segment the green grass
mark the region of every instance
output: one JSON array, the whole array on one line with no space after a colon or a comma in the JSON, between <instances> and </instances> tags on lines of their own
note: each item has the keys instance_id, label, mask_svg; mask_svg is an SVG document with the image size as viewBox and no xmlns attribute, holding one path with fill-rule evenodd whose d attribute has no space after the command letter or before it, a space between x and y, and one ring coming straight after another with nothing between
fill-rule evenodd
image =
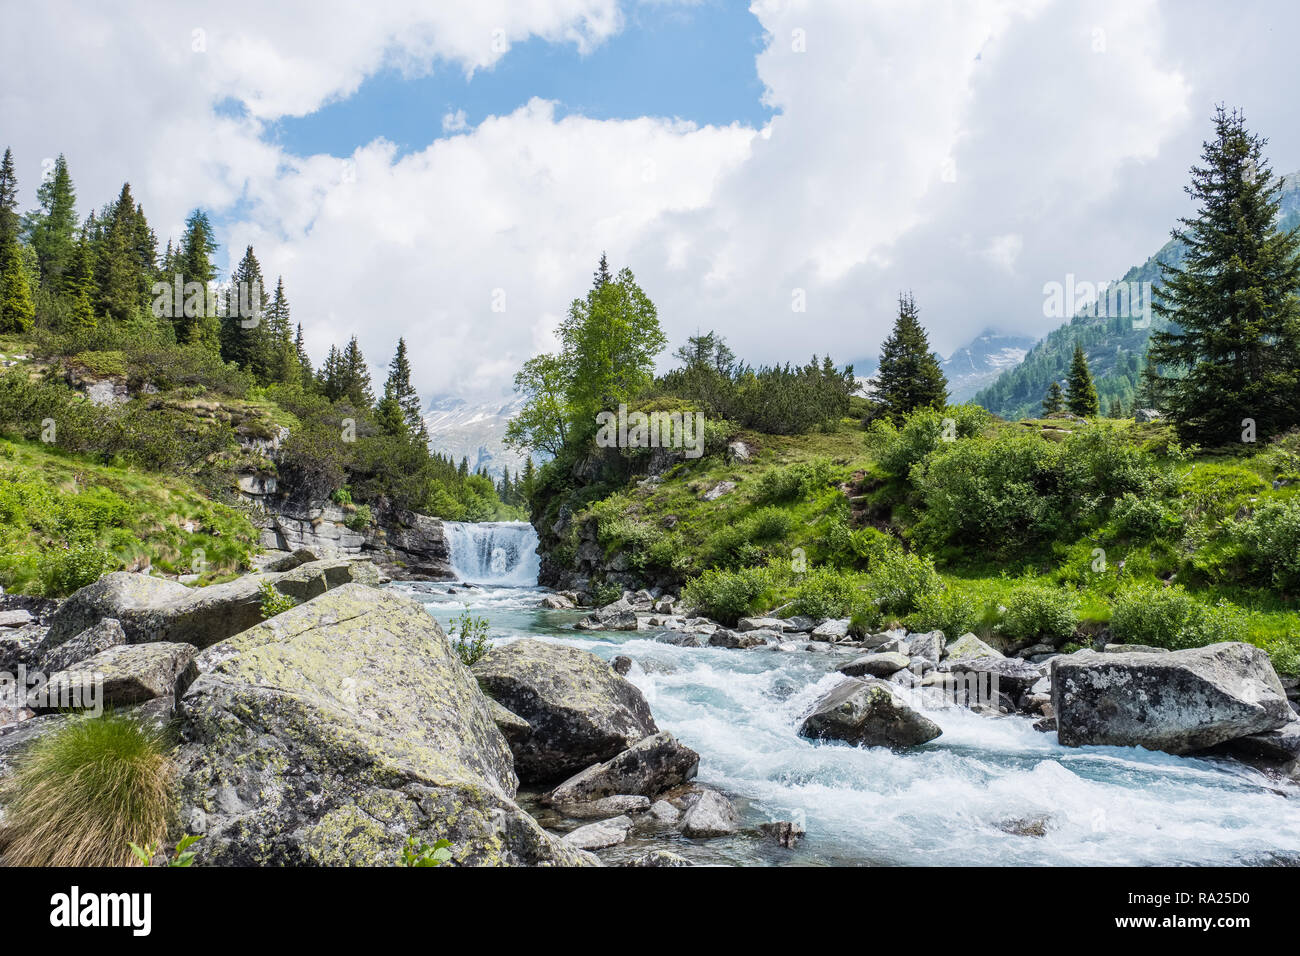
<instances>
[{"instance_id":1,"label":"green grass","mask_svg":"<svg viewBox=\"0 0 1300 956\"><path fill-rule=\"evenodd\" d=\"M12 866L126 866L137 862L129 844L154 845L164 837L172 810L171 785L173 770L160 735L123 716L107 715L95 718L74 718L65 726L37 740L16 759L13 771L0 785L0 796L5 808L4 831L0 836L6 863Z\"/></svg>"},{"instance_id":2,"label":"green grass","mask_svg":"<svg viewBox=\"0 0 1300 956\"><path fill-rule=\"evenodd\" d=\"M0 441L0 582L8 591L59 596L87 582L97 557L100 571L150 567L158 573L179 574L201 571L200 584L223 579L247 569L257 548L257 532L245 515L235 509L209 500L197 487L182 478L92 463L59 453L38 443Z\"/></svg>"}]
</instances>

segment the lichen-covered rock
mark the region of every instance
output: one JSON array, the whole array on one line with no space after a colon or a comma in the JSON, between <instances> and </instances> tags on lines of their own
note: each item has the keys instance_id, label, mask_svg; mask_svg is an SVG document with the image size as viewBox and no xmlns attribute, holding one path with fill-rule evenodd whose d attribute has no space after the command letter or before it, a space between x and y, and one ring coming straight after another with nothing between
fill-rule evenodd
<instances>
[{"instance_id":1,"label":"lichen-covered rock","mask_svg":"<svg viewBox=\"0 0 1300 956\"><path fill-rule=\"evenodd\" d=\"M655 868L678 867L689 867L693 865L688 859L670 851L661 849L647 851L642 855L627 862L623 865L631 867L651 867Z\"/></svg>"},{"instance_id":2,"label":"lichen-covered rock","mask_svg":"<svg viewBox=\"0 0 1300 956\"><path fill-rule=\"evenodd\" d=\"M523 740L512 744L516 771L522 781L548 783L563 779L592 764L607 760L658 731L649 707L640 691L593 654L571 647L528 638L495 647L471 668L484 692L530 724L531 730Z\"/></svg>"},{"instance_id":3,"label":"lichen-covered rock","mask_svg":"<svg viewBox=\"0 0 1300 956\"><path fill-rule=\"evenodd\" d=\"M887 682L874 678L845 680L818 700L801 726L800 734L811 739L833 739L859 745L899 747L916 746L938 737L943 732L937 725L908 706L893 690Z\"/></svg>"},{"instance_id":4,"label":"lichen-covered rock","mask_svg":"<svg viewBox=\"0 0 1300 956\"><path fill-rule=\"evenodd\" d=\"M36 669L41 656L40 648L43 644L47 629L35 624L17 628L0 630L0 672L14 674L21 665L30 670Z\"/></svg>"},{"instance_id":5,"label":"lichen-covered rock","mask_svg":"<svg viewBox=\"0 0 1300 956\"><path fill-rule=\"evenodd\" d=\"M188 643L154 642L146 645L115 645L52 676L44 686L31 692L28 697L28 706L37 713L99 706L117 708L141 703L161 697L173 697L198 675L193 663L197 649Z\"/></svg>"},{"instance_id":6,"label":"lichen-covered rock","mask_svg":"<svg viewBox=\"0 0 1300 956\"><path fill-rule=\"evenodd\" d=\"M913 657L921 657L937 664L942 657L946 647L946 639L942 631L937 630L931 632L909 634L907 640L909 647L909 655Z\"/></svg>"},{"instance_id":7,"label":"lichen-covered rock","mask_svg":"<svg viewBox=\"0 0 1300 956\"><path fill-rule=\"evenodd\" d=\"M65 601L52 616L42 649L43 653L68 640L106 618L114 618L122 622L129 639L133 639L132 628L128 622L136 615L184 600L193 593L191 589L177 582L140 573L113 572L102 576L97 581L78 590Z\"/></svg>"},{"instance_id":8,"label":"lichen-covered rock","mask_svg":"<svg viewBox=\"0 0 1300 956\"><path fill-rule=\"evenodd\" d=\"M106 618L44 654L40 660L40 669L48 675L57 673L112 647L126 643L126 634L117 619Z\"/></svg>"},{"instance_id":9,"label":"lichen-covered rock","mask_svg":"<svg viewBox=\"0 0 1300 956\"><path fill-rule=\"evenodd\" d=\"M1051 663L1052 701L1060 743L1067 746L1094 745L1138 746L1178 754L1207 747L1236 738L1282 728L1294 718L1266 651L1240 642L1225 642L1164 654L1083 652L1054 658Z\"/></svg>"},{"instance_id":10,"label":"lichen-covered rock","mask_svg":"<svg viewBox=\"0 0 1300 956\"><path fill-rule=\"evenodd\" d=\"M347 583L200 654L201 675L183 696L179 710L182 745L178 754L181 828L207 837L196 846L202 863L230 865L387 865L395 862L408 835L430 842L447 838L456 864L578 864L596 861L547 833L513 801L516 784L509 747L495 723L491 707L435 622L419 604L392 592Z\"/></svg>"},{"instance_id":11,"label":"lichen-covered rock","mask_svg":"<svg viewBox=\"0 0 1300 956\"><path fill-rule=\"evenodd\" d=\"M592 850L610 847L625 842L633 821L628 816L619 816L608 820L604 820L577 828L563 837L564 842L584 850Z\"/></svg>"},{"instance_id":12,"label":"lichen-covered rock","mask_svg":"<svg viewBox=\"0 0 1300 956\"><path fill-rule=\"evenodd\" d=\"M145 575L113 572L73 594L54 616L41 649L44 654L106 617L119 620L129 643L184 642L204 649L262 622L262 586L269 582L285 595L304 601L346 583L378 584L378 570L368 562L339 559L307 562L287 572L246 575L228 582L195 589Z\"/></svg>"},{"instance_id":13,"label":"lichen-covered rock","mask_svg":"<svg viewBox=\"0 0 1300 956\"><path fill-rule=\"evenodd\" d=\"M946 647L945 661L955 661L985 657L1004 657L1002 653L977 637L972 633L967 633Z\"/></svg>"},{"instance_id":14,"label":"lichen-covered rock","mask_svg":"<svg viewBox=\"0 0 1300 956\"><path fill-rule=\"evenodd\" d=\"M486 698L490 712L496 725L509 744L523 740L531 730L531 726L528 722L490 698Z\"/></svg>"},{"instance_id":15,"label":"lichen-covered rock","mask_svg":"<svg viewBox=\"0 0 1300 956\"><path fill-rule=\"evenodd\" d=\"M552 803L559 805L582 803L618 794L629 794L653 797L693 779L698 771L699 754L678 742L671 733L664 731L646 738L608 761L588 767L556 787L546 798Z\"/></svg>"},{"instance_id":16,"label":"lichen-covered rock","mask_svg":"<svg viewBox=\"0 0 1300 956\"><path fill-rule=\"evenodd\" d=\"M811 640L825 642L837 642L847 638L850 624L848 617L841 619L831 619L823 622L811 631Z\"/></svg>"}]
</instances>

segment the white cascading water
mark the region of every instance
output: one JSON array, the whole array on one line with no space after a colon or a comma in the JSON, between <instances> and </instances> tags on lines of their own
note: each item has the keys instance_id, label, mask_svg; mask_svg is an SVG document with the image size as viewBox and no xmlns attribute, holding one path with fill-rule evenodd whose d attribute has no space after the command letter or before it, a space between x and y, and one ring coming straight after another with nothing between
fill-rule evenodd
<instances>
[{"instance_id":1,"label":"white cascading water","mask_svg":"<svg viewBox=\"0 0 1300 956\"><path fill-rule=\"evenodd\" d=\"M479 584L525 587L536 587L539 572L538 541L535 530L528 522L443 522L443 528L449 551L449 559L452 570L461 581Z\"/></svg>"}]
</instances>

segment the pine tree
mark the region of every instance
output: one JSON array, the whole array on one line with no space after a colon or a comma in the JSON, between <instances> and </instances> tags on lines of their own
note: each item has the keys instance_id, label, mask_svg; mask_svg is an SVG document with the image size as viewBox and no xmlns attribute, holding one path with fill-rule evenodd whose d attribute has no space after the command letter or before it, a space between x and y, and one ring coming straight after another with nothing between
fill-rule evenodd
<instances>
[{"instance_id":1,"label":"pine tree","mask_svg":"<svg viewBox=\"0 0 1300 956\"><path fill-rule=\"evenodd\" d=\"M1050 416L1061 412L1064 406L1064 395L1059 382L1053 381L1048 389L1043 402L1043 412L1044 416Z\"/></svg>"},{"instance_id":2,"label":"pine tree","mask_svg":"<svg viewBox=\"0 0 1300 956\"><path fill-rule=\"evenodd\" d=\"M260 265L250 244L231 277L231 287L223 314L219 320L220 335L219 344L222 359L254 373L263 382L269 362L266 328L266 315L268 308L268 298Z\"/></svg>"},{"instance_id":3,"label":"pine tree","mask_svg":"<svg viewBox=\"0 0 1300 956\"><path fill-rule=\"evenodd\" d=\"M294 339L289 303L284 288L283 278L278 276L276 288L265 313L264 353L259 371L262 381L288 384L302 380L297 345Z\"/></svg>"},{"instance_id":4,"label":"pine tree","mask_svg":"<svg viewBox=\"0 0 1300 956\"><path fill-rule=\"evenodd\" d=\"M19 219L17 211L17 198L18 184L10 149L6 149L3 159L0 163L0 332L26 332L33 326L35 311L19 238Z\"/></svg>"},{"instance_id":5,"label":"pine tree","mask_svg":"<svg viewBox=\"0 0 1300 956\"><path fill-rule=\"evenodd\" d=\"M315 379L312 363L305 347L305 341L301 323L297 323L294 341L294 350L299 368L301 385L305 388L309 388Z\"/></svg>"},{"instance_id":6,"label":"pine tree","mask_svg":"<svg viewBox=\"0 0 1300 956\"><path fill-rule=\"evenodd\" d=\"M873 383L875 400L880 403L882 415L897 423L908 413L923 407L943 409L947 398L947 382L936 356L931 352L926 333L919 321L919 312L909 292L899 297L899 314L891 334L882 347L879 369Z\"/></svg>"},{"instance_id":7,"label":"pine tree","mask_svg":"<svg viewBox=\"0 0 1300 956\"><path fill-rule=\"evenodd\" d=\"M339 357L341 381L341 396L354 406L360 408L371 408L374 404L374 399L369 371L359 346L357 338L353 336Z\"/></svg>"},{"instance_id":8,"label":"pine tree","mask_svg":"<svg viewBox=\"0 0 1300 956\"><path fill-rule=\"evenodd\" d=\"M422 406L418 393L410 382L411 372L404 338L399 338L394 357L389 367L389 371L384 387L384 398L396 401L404 417L409 434L427 444L428 435L422 414Z\"/></svg>"},{"instance_id":9,"label":"pine tree","mask_svg":"<svg viewBox=\"0 0 1300 956\"><path fill-rule=\"evenodd\" d=\"M531 456L525 459L522 477L519 482L519 490L523 499L523 503L527 504L531 498L536 482L536 470Z\"/></svg>"},{"instance_id":10,"label":"pine tree","mask_svg":"<svg viewBox=\"0 0 1300 956\"><path fill-rule=\"evenodd\" d=\"M1111 419L1122 419L1124 416L1123 404L1119 398L1115 397L1110 401L1107 417Z\"/></svg>"},{"instance_id":11,"label":"pine tree","mask_svg":"<svg viewBox=\"0 0 1300 956\"><path fill-rule=\"evenodd\" d=\"M593 275L593 289L598 289L612 279L612 275L609 269L607 261L606 254L602 251L597 270Z\"/></svg>"},{"instance_id":12,"label":"pine tree","mask_svg":"<svg viewBox=\"0 0 1300 956\"><path fill-rule=\"evenodd\" d=\"M1083 418L1096 416L1099 412L1099 401L1089 368L1086 356L1081 345L1077 341L1067 381L1067 408L1073 415Z\"/></svg>"},{"instance_id":13,"label":"pine tree","mask_svg":"<svg viewBox=\"0 0 1300 956\"><path fill-rule=\"evenodd\" d=\"M56 160L52 173L39 187L37 193L40 209L28 218L28 230L37 259L42 287L52 293L68 293L65 278L72 267L72 262L78 240L78 223L75 191L64 156L60 154Z\"/></svg>"},{"instance_id":14,"label":"pine tree","mask_svg":"<svg viewBox=\"0 0 1300 956\"><path fill-rule=\"evenodd\" d=\"M1267 141L1250 133L1239 110L1228 113L1220 106L1215 113L1215 139L1203 145L1204 166L1192 168L1189 194L1199 203L1195 219L1182 219L1173 234L1188 247L1181 266L1162 265L1164 283L1153 310L1175 326L1152 333L1147 366L1147 391L1172 419L1182 438L1204 444L1220 444L1239 439L1249 419L1257 436L1272 436L1300 422L1300 275L1300 228L1284 234L1277 230L1281 186L1262 154Z\"/></svg>"},{"instance_id":15,"label":"pine tree","mask_svg":"<svg viewBox=\"0 0 1300 956\"><path fill-rule=\"evenodd\" d=\"M87 231L84 226L75 243L69 266L63 277L63 291L71 300L69 322L74 329L85 331L93 330L98 324L94 308L95 287L94 280L94 263Z\"/></svg>"},{"instance_id":16,"label":"pine tree","mask_svg":"<svg viewBox=\"0 0 1300 956\"><path fill-rule=\"evenodd\" d=\"M184 284L196 283L205 288L216 279L217 271L212 259L218 248L207 214L200 209L195 209L186 220L185 232L177 258L178 271ZM220 349L220 325L215 310L210 307L205 297L204 303L196 310L187 303L175 303L172 320L175 327L177 340L183 343L200 343L215 351Z\"/></svg>"}]
</instances>

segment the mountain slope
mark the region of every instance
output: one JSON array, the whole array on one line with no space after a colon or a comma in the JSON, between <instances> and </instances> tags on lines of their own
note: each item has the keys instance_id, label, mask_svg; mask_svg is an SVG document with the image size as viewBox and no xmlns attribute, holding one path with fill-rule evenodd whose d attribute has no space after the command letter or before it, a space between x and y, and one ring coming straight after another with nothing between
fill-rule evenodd
<instances>
[{"instance_id":1,"label":"mountain slope","mask_svg":"<svg viewBox=\"0 0 1300 956\"><path fill-rule=\"evenodd\" d=\"M494 477L498 477L507 466L513 474L523 467L525 456L504 446L503 440L508 422L522 407L523 399L519 397L504 397L495 401L471 402L456 396L444 395L433 398L425 412L424 420L430 435L430 451L449 455L457 461L467 457L471 473L485 466Z\"/></svg>"},{"instance_id":2,"label":"mountain slope","mask_svg":"<svg viewBox=\"0 0 1300 956\"><path fill-rule=\"evenodd\" d=\"M1169 326L1155 314L1136 320L1123 314L1098 315L1096 308L1084 308L1030 349L1020 364L1008 370L974 396L974 402L1007 419L1039 415L1045 393L1053 380L1063 384L1076 342L1082 344L1090 365L1104 413L1115 398L1122 403L1126 412L1132 410L1136 398L1150 332ZM1145 262L1128 270L1113 286L1140 287L1147 282L1158 295L1161 275L1160 264L1179 265L1185 252L1181 242L1171 239ZM1283 177L1279 229L1288 230L1300 226L1300 172Z\"/></svg>"}]
</instances>

